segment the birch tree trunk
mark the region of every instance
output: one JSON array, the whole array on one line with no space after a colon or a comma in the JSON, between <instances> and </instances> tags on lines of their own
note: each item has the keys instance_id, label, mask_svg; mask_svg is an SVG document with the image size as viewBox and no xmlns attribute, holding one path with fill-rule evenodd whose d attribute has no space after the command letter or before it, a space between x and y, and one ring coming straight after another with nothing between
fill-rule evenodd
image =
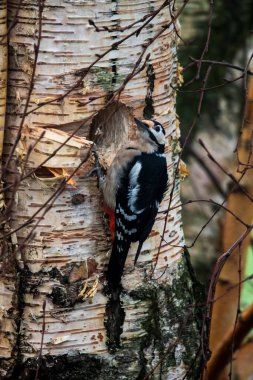
<instances>
[{"instance_id":1,"label":"birch tree trunk","mask_svg":"<svg viewBox=\"0 0 253 380\"><path fill-rule=\"evenodd\" d=\"M5 215L11 226L11 234L5 231L4 242L11 238L13 253L9 253L15 260L17 271L11 290L0 295L6 298L1 314L3 327L10 319L12 327L0 331L7 343L1 344L2 372L7 377L33 379L38 369L40 379L143 379L180 379L186 375L199 346L199 321L194 303L197 296L187 257L183 253L184 241L181 219L179 191L180 175L177 171L179 148L175 108L175 93L171 87L179 81L176 54L177 36L171 21L168 3L160 0L117 1L105 0L95 1L23 0L15 23L8 38L10 47L8 107L3 161L6 168L4 172L7 210ZM138 264L134 268L133 261L136 245L132 246L125 267L122 298L123 321L119 321L121 348L112 354L107 348L108 322L107 296L104 291L105 279L104 275L110 254L111 245L96 178L87 175L95 163L90 149L95 141L101 162L107 167L122 144L134 136L133 116L155 117L165 126L168 139L166 150L169 176L169 188L152 232L145 244ZM19 4L19 0L14 0L8 4L9 19L14 20ZM200 367L196 362L186 378L195 379ZM145 14L152 15L160 8L159 12L137 33L133 32L146 22ZM142 22L126 27L143 18ZM167 214L168 205L173 209ZM140 56L140 65L135 64ZM13 357L16 363L13 369Z\"/></svg>"},{"instance_id":2,"label":"birch tree trunk","mask_svg":"<svg viewBox=\"0 0 253 380\"><path fill-rule=\"evenodd\" d=\"M18 310L16 306L17 298L15 292L16 289L17 275L15 263L10 255L12 250L11 241L1 239L0 258L0 378L5 375L8 369L14 365L15 358L12 355L12 351L16 341L16 329L15 320L17 317L17 312ZM7 67L8 63L7 54L7 1L3 0L0 5L0 157L2 157L3 148L4 132L6 108L7 82ZM4 220L5 208L5 202L2 188L4 184L0 180L0 233L2 237L8 229L8 223ZM2 163L0 158L0 172L2 172Z\"/></svg>"}]
</instances>

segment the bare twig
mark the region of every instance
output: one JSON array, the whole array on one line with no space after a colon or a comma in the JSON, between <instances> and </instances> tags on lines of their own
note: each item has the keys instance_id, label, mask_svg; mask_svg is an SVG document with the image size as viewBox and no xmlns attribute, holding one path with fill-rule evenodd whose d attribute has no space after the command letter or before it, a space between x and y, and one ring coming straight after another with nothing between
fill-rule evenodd
<instances>
[{"instance_id":1,"label":"bare twig","mask_svg":"<svg viewBox=\"0 0 253 380\"><path fill-rule=\"evenodd\" d=\"M42 33L42 18L44 6L44 1L46 0L39 0L38 6L39 8L39 13L38 17L39 21L38 34L37 44L34 45L34 61L33 63L31 76L30 83L22 116L19 128L18 129L16 138L6 161L2 174L2 178L3 178L10 161L12 158L18 143L21 137L21 134L24 123L26 116L27 110L29 106L30 100L34 86L35 75L37 64L40 46Z\"/></svg>"},{"instance_id":2,"label":"bare twig","mask_svg":"<svg viewBox=\"0 0 253 380\"><path fill-rule=\"evenodd\" d=\"M193 121L191 126L190 127L187 135L182 147L175 169L175 174L173 182L171 191L170 192L169 204L166 213L164 225L162 234L162 238L161 237L157 255L156 256L155 262L150 272L150 278L152 278L154 274L155 269L157 265L158 260L162 244L162 239L164 237L167 225L168 218L171 207L172 199L173 199L173 195L176 183L176 175L179 171L179 167L182 155L187 143L200 115L201 110L202 106L205 89L211 70L212 66L209 66L206 73L205 77L204 77L202 90L200 94L199 99L197 110L197 114Z\"/></svg>"},{"instance_id":3,"label":"bare twig","mask_svg":"<svg viewBox=\"0 0 253 380\"><path fill-rule=\"evenodd\" d=\"M195 59L192 57L189 58L195 63L198 64L201 62L202 64L206 64L211 65L209 64L223 66L237 70L243 72L245 72L245 68L241 67L237 65L232 64L228 62L219 61L213 60L201 60ZM253 73L251 70L247 69L246 72L249 75L253 75Z\"/></svg>"}]
</instances>

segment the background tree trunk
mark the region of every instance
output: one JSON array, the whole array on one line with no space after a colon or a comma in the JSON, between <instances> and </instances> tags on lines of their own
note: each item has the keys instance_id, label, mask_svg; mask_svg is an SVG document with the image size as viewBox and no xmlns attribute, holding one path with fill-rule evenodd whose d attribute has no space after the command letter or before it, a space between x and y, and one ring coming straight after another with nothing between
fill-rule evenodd
<instances>
[{"instance_id":1,"label":"background tree trunk","mask_svg":"<svg viewBox=\"0 0 253 380\"><path fill-rule=\"evenodd\" d=\"M210 347L213 352L215 357L217 352L222 344L228 331L238 325L240 318L240 308L243 313L243 306L241 300L241 291L242 286L236 286L246 277L245 272L246 253L252 238L249 233L238 248L234 250L230 257L227 260L221 272L216 288L215 297L217 300L214 304L210 340ZM243 164L252 165L253 163L251 148L251 144L253 128L253 108L252 104L253 94L253 81L250 77L249 84L249 88L246 103L246 121L243 127L238 148L238 157L241 164L234 171L235 178L239 181ZM240 183L241 188L235 187L233 192L228 196L227 207L245 223L252 224L253 207L252 203L242 190L245 189L251 197L253 193L252 178L250 171L246 171ZM246 229L241 223L228 213L226 213L223 226L222 247L222 252L226 252L239 237L243 234ZM239 373L249 368L243 365L244 356L252 357L252 345L248 344L248 353L243 345L244 353L238 354L236 351L233 356L232 347L237 345L235 343L230 347L231 352L230 357L233 358L233 366L236 372L239 367ZM223 361L224 368L216 367L216 360L210 359L210 369L218 380L226 380L230 371L230 364L224 369L226 361ZM237 374L238 379L246 378L247 374L241 375ZM208 378L213 379L212 374L208 374ZM232 189L235 184L231 184Z\"/></svg>"},{"instance_id":2,"label":"background tree trunk","mask_svg":"<svg viewBox=\"0 0 253 380\"><path fill-rule=\"evenodd\" d=\"M6 184L11 186L6 193L7 210L5 219L11 214L12 239L18 239L12 256L17 262L18 273L7 303L12 306L14 333L8 347L1 347L3 355L16 360L13 378L33 379L38 368L41 379L144 379L148 374L155 379L179 379L185 376L199 347L199 318L194 303L198 297L187 254L183 255L184 241L181 220L179 189L180 176L177 167L179 150L179 130L176 125L175 94L170 85L175 85L178 79L176 52L177 38L167 2L162 8L163 1L92 1L24 0L17 16L17 23L10 33L10 48L8 110L6 126L4 156ZM106 344L107 298L104 292L104 275L111 247L95 177L86 177L94 163L91 151L92 141L96 142L101 162L107 167L121 145L134 136L133 116L157 117L165 127L168 141L166 150L169 176L169 189L160 210L166 211L169 204L172 208L168 218L165 212L159 214L150 237L145 243L137 267L132 267L136 246L132 246L126 265L123 280L122 307L124 314L121 337L122 347L115 353L109 353ZM142 23L124 28L160 8L160 12L138 33L133 33ZM8 6L10 20L14 19L20 1L14 0ZM197 379L199 367L196 363L187 378ZM12 362L6 369L7 376L13 372ZM11 306L6 306L2 318L5 324L7 311ZM9 335L4 329L3 334L6 340ZM12 297L19 294L17 303ZM139 67L137 63L138 57L142 58ZM65 177L74 176L66 183ZM5 233L6 243L10 235Z\"/></svg>"}]
</instances>

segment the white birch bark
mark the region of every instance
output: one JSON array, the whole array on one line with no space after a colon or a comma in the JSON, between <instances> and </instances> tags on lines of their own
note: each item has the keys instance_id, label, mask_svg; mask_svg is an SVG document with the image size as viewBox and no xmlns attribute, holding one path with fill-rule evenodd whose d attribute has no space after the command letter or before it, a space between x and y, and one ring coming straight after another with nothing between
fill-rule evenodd
<instances>
[{"instance_id":1,"label":"white birch bark","mask_svg":"<svg viewBox=\"0 0 253 380\"><path fill-rule=\"evenodd\" d=\"M8 184L12 184L26 163L25 173L41 164L41 168L21 182L16 190L12 209L11 228L16 229L19 246L17 252L22 288L18 307L21 317L20 332L15 349L19 356L18 371L34 369L40 350L43 326L45 330L41 357L49 355L58 360L57 374L67 379L66 361L79 357L80 378L82 369L88 378L105 379L141 379L158 364L153 378L171 379L184 377L190 359L184 360L185 352L190 358L195 354L194 348L179 337L180 323L175 314L193 300L190 283L182 258L184 240L182 229L180 208L175 208L170 212L153 277L149 279L151 264L156 262L166 214L160 212L150 236L144 245L138 265L134 268L133 261L136 245L132 246L125 268L122 299L125 316L121 337L122 348L113 355L107 351L105 322L107 298L103 292L104 275L110 252L111 244L106 231L100 196L95 177L84 177L94 165L91 156L74 175L75 185L67 184L52 205L50 199L60 182L54 170L59 168L70 174L78 167L91 148L90 138L95 138L98 143L100 157L105 166L109 165L120 145L133 135L132 116L142 117L148 110L166 127L167 143L166 150L170 183L168 192L160 211L167 209L174 179L179 150L179 130L176 125L175 94L170 85L177 82L176 37L173 24L162 33L148 48L143 59L149 53L150 57L145 68L128 83L121 94L118 104L113 103L104 111L105 97L109 92L117 89L132 70L145 44L164 26L170 22L170 11L166 6L138 36L134 35L99 61L79 85L62 100L47 104L31 113L25 118L21 140L9 165ZM121 32L96 32L89 19L95 21L98 27L123 27L139 19L162 4L162 0L114 1L73 0L69 1L45 0L42 18L42 33L29 110L68 91L79 79L75 72L92 64L97 57L137 27ZM39 23L38 0L25 0L22 4L17 25L10 33L9 102L4 152L6 161L15 141L29 90L34 62L34 44L38 44ZM176 179L171 208L179 204L179 178ZM83 300L78 296L85 283L88 289L96 291L94 295ZM10 19L14 14L19 0L13 0L9 7ZM92 116L72 138L67 138L86 118ZM46 358L40 369L46 378L48 370ZM178 283L182 279L185 292L190 295L180 294ZM166 358L159 363L170 344L172 348ZM86 105L80 105L95 96L100 98ZM33 145L40 139L27 158L28 147ZM43 304L46 299L45 321L43 325ZM91 367L94 360L95 366L93 374L88 376ZM60 149L60 144L66 140L66 144ZM10 190L8 200L13 196ZM27 224L31 217L34 222ZM42 211L32 217L42 207Z\"/></svg>"}]
</instances>

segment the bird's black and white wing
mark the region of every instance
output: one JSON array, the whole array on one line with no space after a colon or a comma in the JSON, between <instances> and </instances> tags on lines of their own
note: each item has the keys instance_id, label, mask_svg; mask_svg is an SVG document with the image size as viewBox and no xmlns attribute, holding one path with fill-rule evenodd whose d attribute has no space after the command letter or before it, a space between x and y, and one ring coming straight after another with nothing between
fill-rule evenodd
<instances>
[{"instance_id":1,"label":"bird's black and white wing","mask_svg":"<svg viewBox=\"0 0 253 380\"><path fill-rule=\"evenodd\" d=\"M116 224L115 239L108 269L108 279L112 282L115 287L119 284L122 275L125 262L131 242L139 241L139 244L135 259L137 261L142 245L150 233L156 217L160 203L166 190L168 180L166 162L164 155L150 154L143 153L130 162L121 180L116 196Z\"/></svg>"}]
</instances>

